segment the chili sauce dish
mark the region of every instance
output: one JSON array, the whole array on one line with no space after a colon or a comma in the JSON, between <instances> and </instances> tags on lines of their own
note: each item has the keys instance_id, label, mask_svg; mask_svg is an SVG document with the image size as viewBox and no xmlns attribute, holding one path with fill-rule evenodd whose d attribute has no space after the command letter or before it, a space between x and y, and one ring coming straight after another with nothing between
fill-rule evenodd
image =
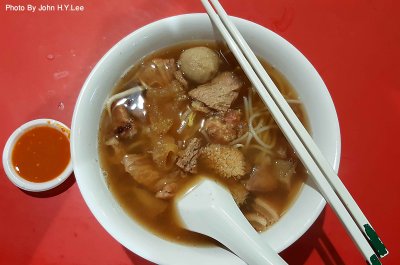
<instances>
[{"instance_id":1,"label":"chili sauce dish","mask_svg":"<svg viewBox=\"0 0 400 265\"><path fill-rule=\"evenodd\" d=\"M64 182L71 174L73 170L70 153L70 129L65 125L58 121L50 119L36 119L28 122L17 128L9 138L3 151L3 167L10 181L18 187L26 191L37 192L45 191L54 188Z\"/></svg>"}]
</instances>

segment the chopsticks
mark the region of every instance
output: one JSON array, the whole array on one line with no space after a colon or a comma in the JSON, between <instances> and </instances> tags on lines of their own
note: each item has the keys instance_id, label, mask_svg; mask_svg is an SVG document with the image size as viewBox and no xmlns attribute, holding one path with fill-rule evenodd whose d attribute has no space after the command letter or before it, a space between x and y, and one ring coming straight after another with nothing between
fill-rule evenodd
<instances>
[{"instance_id":1,"label":"chopsticks","mask_svg":"<svg viewBox=\"0 0 400 265\"><path fill-rule=\"evenodd\" d=\"M313 178L323 196L330 205L345 227L347 231L369 264L381 264L377 256L382 257L386 256L388 252L386 248L369 222L351 195L312 139L256 57L248 45L239 32L230 20L226 12L217 0L201 0L212 22L216 26L242 68L273 116L276 122L298 155L298 156Z\"/></svg>"}]
</instances>

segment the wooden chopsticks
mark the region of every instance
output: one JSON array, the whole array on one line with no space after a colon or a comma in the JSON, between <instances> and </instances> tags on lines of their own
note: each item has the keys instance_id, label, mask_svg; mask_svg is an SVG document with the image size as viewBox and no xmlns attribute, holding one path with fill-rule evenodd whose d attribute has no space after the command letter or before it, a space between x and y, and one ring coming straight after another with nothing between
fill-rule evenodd
<instances>
[{"instance_id":1,"label":"wooden chopsticks","mask_svg":"<svg viewBox=\"0 0 400 265\"><path fill-rule=\"evenodd\" d=\"M330 205L345 227L347 231L369 264L381 264L377 256L382 257L386 256L388 252L386 248L357 204L336 173L330 165L275 85L250 48L230 19L218 0L201 0L212 22L216 26L226 42L228 46L273 116L276 122L298 155L298 156L313 178L323 196Z\"/></svg>"}]
</instances>

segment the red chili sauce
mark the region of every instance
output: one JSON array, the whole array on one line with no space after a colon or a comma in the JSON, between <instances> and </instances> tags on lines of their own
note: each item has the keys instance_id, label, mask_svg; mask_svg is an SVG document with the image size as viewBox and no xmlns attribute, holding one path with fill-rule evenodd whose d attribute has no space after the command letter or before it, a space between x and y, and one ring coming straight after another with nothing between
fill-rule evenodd
<instances>
[{"instance_id":1,"label":"red chili sauce","mask_svg":"<svg viewBox=\"0 0 400 265\"><path fill-rule=\"evenodd\" d=\"M60 131L55 128L44 126L36 127L26 132L19 138L14 146L12 153L12 163L14 168L22 178L32 182L45 182L53 179L62 173L67 166L70 160L70 149L68 137Z\"/></svg>"}]
</instances>

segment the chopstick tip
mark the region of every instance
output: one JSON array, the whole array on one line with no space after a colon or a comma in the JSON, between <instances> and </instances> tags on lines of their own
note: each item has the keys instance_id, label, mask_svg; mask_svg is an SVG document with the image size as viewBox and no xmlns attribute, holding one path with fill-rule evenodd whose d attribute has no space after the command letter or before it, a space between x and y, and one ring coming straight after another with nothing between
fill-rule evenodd
<instances>
[{"instance_id":1,"label":"chopstick tip","mask_svg":"<svg viewBox=\"0 0 400 265\"><path fill-rule=\"evenodd\" d=\"M374 265L380 265L382 264L376 255L375 254L371 256L369 262L368 260L367 264Z\"/></svg>"},{"instance_id":2,"label":"chopstick tip","mask_svg":"<svg viewBox=\"0 0 400 265\"><path fill-rule=\"evenodd\" d=\"M380 258L384 257L385 256L389 253L385 246L375 231L370 224L365 224L364 227L365 232L372 247Z\"/></svg>"}]
</instances>

